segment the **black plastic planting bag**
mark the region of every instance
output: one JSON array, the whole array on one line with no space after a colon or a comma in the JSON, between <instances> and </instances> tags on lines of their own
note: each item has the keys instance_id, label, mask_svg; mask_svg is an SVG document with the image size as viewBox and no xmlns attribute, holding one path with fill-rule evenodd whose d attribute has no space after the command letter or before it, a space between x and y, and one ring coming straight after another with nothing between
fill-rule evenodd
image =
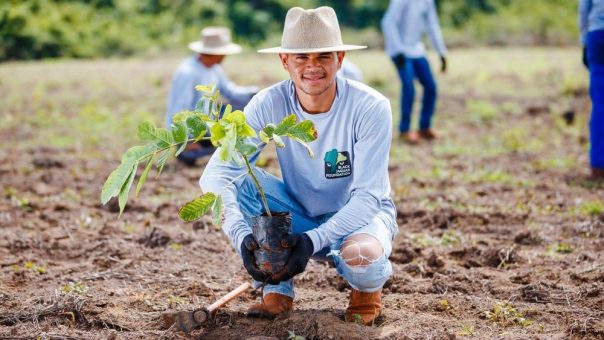
<instances>
[{"instance_id":1,"label":"black plastic planting bag","mask_svg":"<svg viewBox=\"0 0 604 340\"><path fill-rule=\"evenodd\" d=\"M271 212L271 217L265 215L255 216L251 218L253 236L260 248L254 252L256 263L260 270L271 275L279 272L284 269L291 252L291 248L283 248L280 242L288 236L291 231L291 216L289 212Z\"/></svg>"}]
</instances>

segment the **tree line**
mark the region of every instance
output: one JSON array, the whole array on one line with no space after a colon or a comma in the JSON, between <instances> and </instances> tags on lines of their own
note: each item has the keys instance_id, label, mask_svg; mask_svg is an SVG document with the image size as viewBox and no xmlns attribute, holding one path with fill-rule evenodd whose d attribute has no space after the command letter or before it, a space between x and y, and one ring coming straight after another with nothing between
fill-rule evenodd
<instances>
[{"instance_id":1,"label":"tree line","mask_svg":"<svg viewBox=\"0 0 604 340\"><path fill-rule=\"evenodd\" d=\"M254 48L279 39L285 14L292 6L310 8L326 5L335 8L344 32L363 32L349 36L357 40L351 42L377 47L381 46L380 20L388 5L388 0L167 0L5 0L0 3L0 60L36 59L58 57L90 58L185 50L186 43L196 39L202 26L223 25L232 28L235 41ZM448 44L469 46L482 45L509 45L528 44L551 45L571 44L577 41L576 13L577 1L563 0L436 0L442 27Z\"/></svg>"}]
</instances>

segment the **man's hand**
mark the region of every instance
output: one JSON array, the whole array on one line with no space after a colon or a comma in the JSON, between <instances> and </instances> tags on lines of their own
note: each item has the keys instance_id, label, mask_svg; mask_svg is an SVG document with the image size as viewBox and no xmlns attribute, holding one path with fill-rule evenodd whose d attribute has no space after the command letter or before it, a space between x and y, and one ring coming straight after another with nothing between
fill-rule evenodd
<instances>
[{"instance_id":1,"label":"man's hand","mask_svg":"<svg viewBox=\"0 0 604 340\"><path fill-rule=\"evenodd\" d=\"M251 234L245 237L241 245L241 254L244 266L248 272L254 280L262 282L266 282L269 277L269 275L261 271L257 266L255 262L254 250L260 249L258 245Z\"/></svg>"},{"instance_id":2,"label":"man's hand","mask_svg":"<svg viewBox=\"0 0 604 340\"><path fill-rule=\"evenodd\" d=\"M446 73L447 67L447 61L445 56L440 56L441 66L441 71L442 73Z\"/></svg>"},{"instance_id":3,"label":"man's hand","mask_svg":"<svg viewBox=\"0 0 604 340\"><path fill-rule=\"evenodd\" d=\"M296 275L304 271L308 262L314 251L314 246L310 238L305 234L292 234L280 242L283 248L291 248L292 252L288 261L283 271L273 275L273 279L280 281L286 281L292 278Z\"/></svg>"},{"instance_id":4,"label":"man's hand","mask_svg":"<svg viewBox=\"0 0 604 340\"><path fill-rule=\"evenodd\" d=\"M406 59L404 55L402 54L396 54L392 59L397 66L398 68L404 67Z\"/></svg>"},{"instance_id":5,"label":"man's hand","mask_svg":"<svg viewBox=\"0 0 604 340\"><path fill-rule=\"evenodd\" d=\"M589 70L589 64L587 56L587 52L586 47L583 47L582 52L582 61L585 67Z\"/></svg>"}]
</instances>

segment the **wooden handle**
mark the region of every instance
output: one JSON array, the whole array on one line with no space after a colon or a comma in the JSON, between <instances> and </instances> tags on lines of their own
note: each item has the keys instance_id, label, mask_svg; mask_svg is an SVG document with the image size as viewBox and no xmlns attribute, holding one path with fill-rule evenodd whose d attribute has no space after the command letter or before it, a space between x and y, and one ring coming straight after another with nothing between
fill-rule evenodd
<instances>
[{"instance_id":1,"label":"wooden handle","mask_svg":"<svg viewBox=\"0 0 604 340\"><path fill-rule=\"evenodd\" d=\"M219 308L223 306L230 301L235 298L242 294L244 292L251 287L251 284L248 282L242 284L232 291L228 293L218 300L206 308L211 313L212 313Z\"/></svg>"}]
</instances>

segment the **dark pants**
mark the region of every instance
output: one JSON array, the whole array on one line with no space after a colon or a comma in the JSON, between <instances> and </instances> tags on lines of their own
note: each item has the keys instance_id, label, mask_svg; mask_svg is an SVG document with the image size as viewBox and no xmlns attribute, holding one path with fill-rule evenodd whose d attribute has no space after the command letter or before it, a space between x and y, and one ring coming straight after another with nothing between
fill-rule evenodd
<instances>
[{"instance_id":1,"label":"dark pants","mask_svg":"<svg viewBox=\"0 0 604 340\"><path fill-rule=\"evenodd\" d=\"M590 93L592 104L592 109L590 121L590 161L592 167L604 169L604 30L598 30L587 33L587 56L590 69Z\"/></svg>"},{"instance_id":2,"label":"dark pants","mask_svg":"<svg viewBox=\"0 0 604 340\"><path fill-rule=\"evenodd\" d=\"M434 79L427 59L423 57L420 58L407 58L403 66L396 65L402 84L401 107L401 120L399 126L399 132L406 132L410 130L411 117L415 98L415 94L414 79L417 78L424 89L422 101L422 106L420 116L419 128L422 130L430 129L432 117L434 113L437 96L437 87Z\"/></svg>"}]
</instances>

